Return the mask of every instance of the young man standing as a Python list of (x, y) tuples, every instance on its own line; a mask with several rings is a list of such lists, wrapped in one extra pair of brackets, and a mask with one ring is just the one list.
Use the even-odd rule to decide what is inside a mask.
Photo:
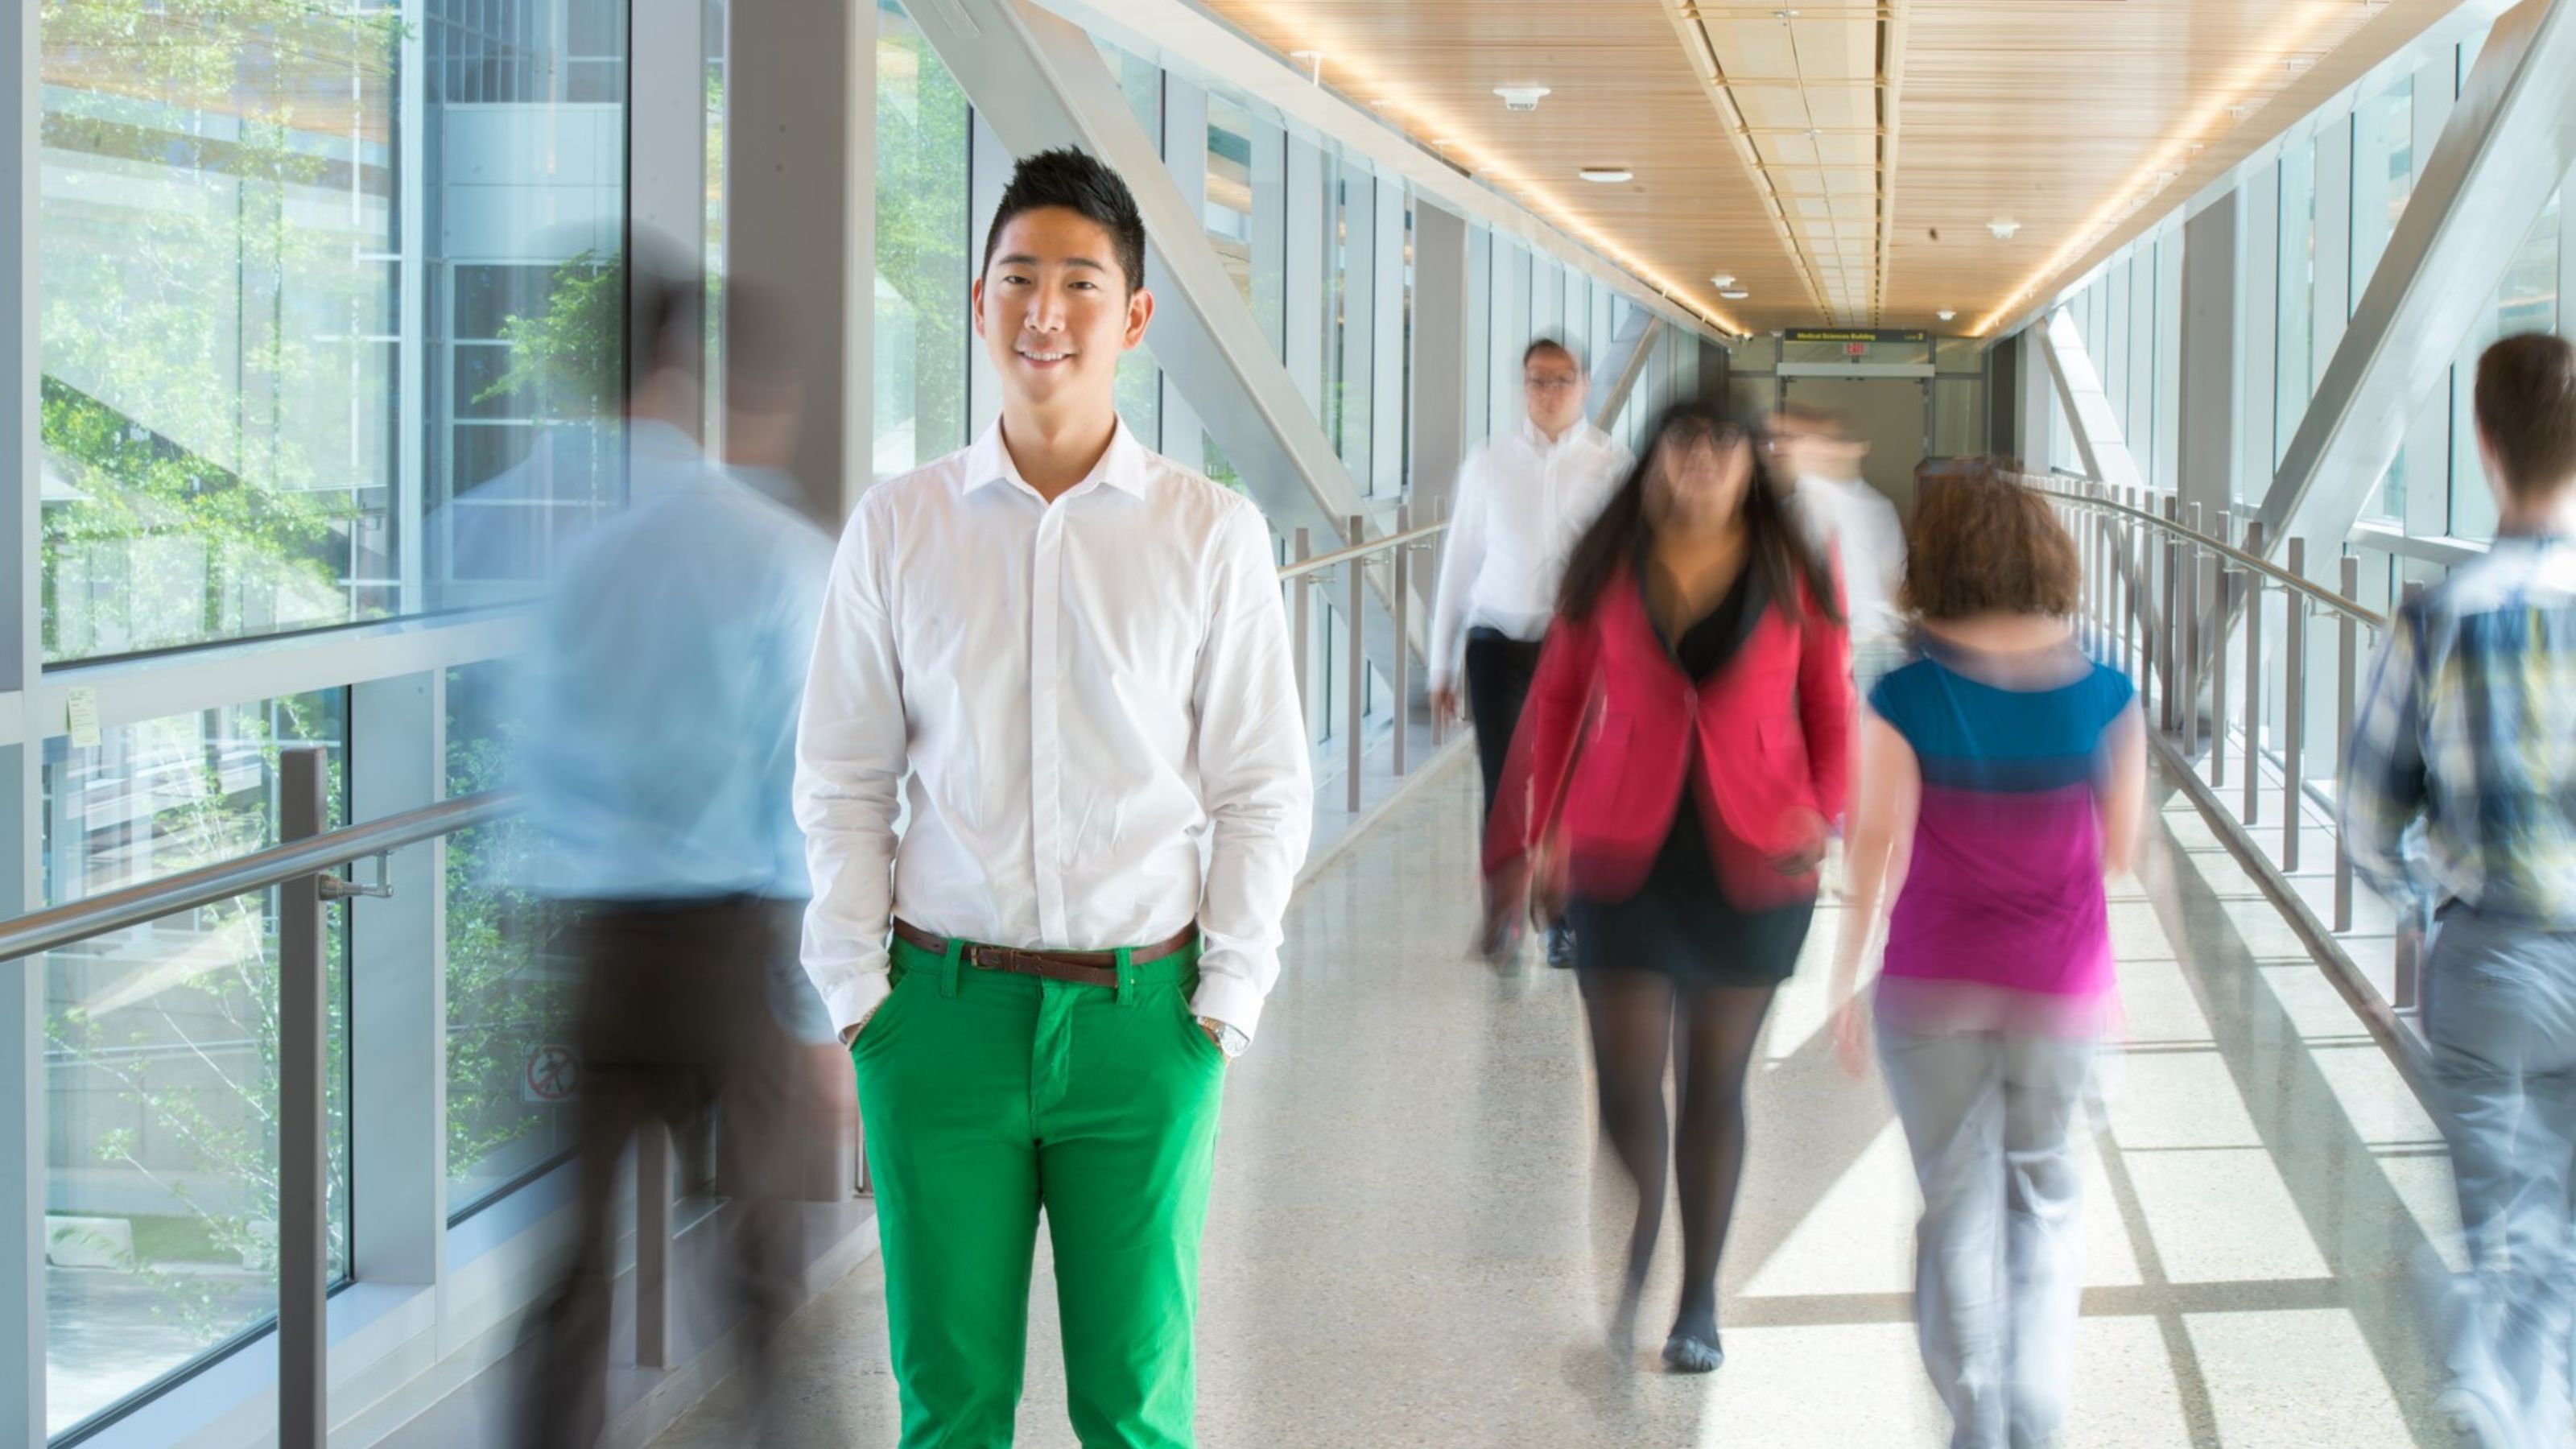
[(2423, 1030), (2455, 1176), (2470, 1270), (2457, 1282), (2443, 1410), (2482, 1445), (2565, 1444), (2570, 1432), (2570, 1336), (2576, 1316), (2576, 1256), (2571, 1256), (2570, 1168), (2576, 1160), (2576, 737), (2567, 722), (2576, 716), (2576, 349), (2559, 337), (2526, 333), (2504, 339), (2481, 356), (2475, 386), (2475, 426), (2501, 511), (2494, 546), (2399, 610), (2365, 693), (2341, 791), (2353, 862), (2398, 906), (2401, 921), (2435, 920), (2423, 977)]
[[(1526, 416), (1520, 427), (1472, 450), (1458, 473), (1434, 609), (1429, 652), (1432, 707), (1449, 719), (1459, 715), (1461, 656), (1466, 702), (1472, 709), (1489, 816), (1570, 553), (1635, 464), (1628, 450), (1586, 419), (1586, 369), (1568, 346), (1550, 337), (1529, 343), (1522, 362)], [(1548, 961), (1559, 968), (1572, 966), (1571, 936), (1561, 924), (1549, 930)]]
[(905, 1449), (1009, 1445), (1021, 1386), (1034, 1235), (1043, 1208), (1054, 1248), (1072, 1427), (1086, 1446), (1190, 1446), (1196, 1276), (1225, 1062), (1248, 1046), (1276, 974), (1281, 918), (1311, 830), (1308, 756), (1267, 525), (1249, 502), (1141, 446), (1114, 411), (1117, 358), (1143, 340), (1154, 304), (1142, 287), (1144, 227), (1124, 182), (1092, 158), (1061, 150), (1023, 160), (1000, 202), (974, 292), (974, 326), (1002, 383), (1001, 419), (968, 449), (874, 488), (852, 516), (833, 567), (799, 741), (796, 803), (815, 877), (804, 962), (852, 1052), (879, 1215)]

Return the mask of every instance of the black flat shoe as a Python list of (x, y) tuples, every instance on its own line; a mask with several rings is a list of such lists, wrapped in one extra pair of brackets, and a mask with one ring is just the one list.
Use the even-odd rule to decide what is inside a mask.
[(1691, 1334), (1677, 1333), (1667, 1339), (1663, 1349), (1663, 1360), (1668, 1370), (1677, 1374), (1703, 1374), (1715, 1372), (1725, 1360), (1722, 1348), (1714, 1338), (1703, 1339)]
[(1573, 933), (1570, 927), (1560, 924), (1547, 929), (1547, 963), (1552, 969), (1571, 969), (1576, 965)]

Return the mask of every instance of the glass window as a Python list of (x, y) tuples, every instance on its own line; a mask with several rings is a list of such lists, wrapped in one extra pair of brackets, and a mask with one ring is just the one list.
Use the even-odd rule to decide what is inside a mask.
[[(578, 972), (555, 952), (558, 916), (522, 886), (537, 839), (531, 823), (515, 819), (451, 835), (445, 850), (447, 1143), (450, 1217), (461, 1217), (568, 1153), (574, 1124), (567, 1094), (547, 1090), (549, 1064), (566, 1056), (566, 1028)], [(517, 728), (508, 708), (506, 666), (496, 662), (451, 669), (446, 676), (446, 794), (457, 798), (503, 785)]]
[(2360, 103), (2353, 116), (2353, 260), (2347, 316), (2363, 295), (2411, 193), (2413, 182), (2414, 79), (2412, 74), (2384, 93)]
[(876, 220), (873, 359), (873, 471), (879, 478), (925, 464), (965, 445), (970, 321), (969, 288), (974, 269), (968, 210), (968, 105), (961, 91), (896, 0), (880, 0), (876, 49)]
[(2284, 457), (2313, 393), (2313, 316), (2315, 285), (2315, 143), (2312, 138), (2284, 148), (2280, 166), (2278, 287), (2275, 361), (2274, 466)]
[(1469, 445), (1492, 434), (1492, 251), (1493, 243), (1490, 230), (1478, 225), (1470, 230), (1467, 245), (1468, 290), (1465, 319), (1465, 403), (1464, 434)]
[(622, 503), (622, 465), (617, 419), (625, 365), (623, 83), (624, 7), (601, 0), (512, 0), (494, 5), (431, 5), (424, 39), (430, 62), (424, 154), (436, 160), (423, 193), (428, 254), (425, 284), (426, 529), (420, 556), (434, 607), (460, 607), (525, 596), (553, 555), (589, 521)]
[[(51, 1231), (70, 1236), (47, 1254), (47, 1431), (57, 1435), (164, 1375), (264, 1324), (276, 1308), (278, 966), (273, 895), (260, 892), (53, 952), (44, 960), (47, 1088), (46, 1196)], [(48, 905), (79, 900), (254, 851), (276, 842), (279, 749), (302, 742), (327, 750), (328, 824), (345, 819), (346, 694), (333, 691), (174, 716), (106, 730), (97, 746), (72, 749), (62, 736), (46, 742), (42, 780), (43, 897)], [(326, 939), (329, 1277), (348, 1273), (346, 938), (336, 929)]]
[(398, 609), (395, 427), (400, 283), (395, 134), (400, 18), (388, 7), (142, 7), (120, 0), (51, 0), (42, 7), (41, 221), (42, 651), (47, 662), (103, 657), (343, 623)]
[(1326, 427), (1339, 455), (1365, 490), (1374, 465), (1371, 451), (1375, 317), (1375, 204), (1378, 187), (1371, 173), (1332, 156), (1324, 164), (1329, 212), (1332, 284), (1328, 291)]
[(2477, 360), (2486, 348), (2501, 337), (2519, 332), (2553, 330), (2556, 322), (2562, 196), (2552, 198), (2512, 257), (2489, 318), (2472, 333), (2453, 372), (2454, 412), (2450, 533), (2457, 538), (2492, 538), (2497, 522), (2497, 507), (2478, 452), (2474, 422), (2474, 384)]

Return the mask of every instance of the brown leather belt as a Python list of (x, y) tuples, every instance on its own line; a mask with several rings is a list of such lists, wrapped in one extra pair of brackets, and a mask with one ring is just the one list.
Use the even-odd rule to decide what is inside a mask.
[[(1073, 983), (1115, 987), (1119, 985), (1116, 951), (1038, 951), (968, 943), (961, 946), (960, 958), (964, 964), (984, 969)], [(1129, 963), (1140, 966), (1172, 956), (1196, 942), (1200, 932), (1194, 922), (1163, 942), (1131, 949)], [(952, 942), (950, 938), (927, 932), (897, 918), (892, 924), (893, 937), (919, 949), (944, 955)]]

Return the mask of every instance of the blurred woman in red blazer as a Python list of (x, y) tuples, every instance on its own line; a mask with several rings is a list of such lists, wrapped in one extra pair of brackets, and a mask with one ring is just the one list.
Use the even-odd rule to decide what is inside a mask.
[[(1675, 1372), (1711, 1372), (1723, 1360), (1716, 1321), (1716, 1271), (1746, 1148), (1742, 1092), (1751, 1054), (1776, 987), (1790, 975), (1812, 920), (1819, 864), (1844, 797), (1853, 704), (1837, 584), (1790, 524), (1750, 427), (1692, 403), (1660, 419), (1641, 461), (1574, 552), (1486, 840), (1489, 937), (1529, 909), (1567, 902), (1594, 1050), (1604, 1131), (1638, 1195), (1612, 1350), (1626, 1355), (1665, 1200), (1667, 1157), (1678, 1174), (1684, 1245), (1683, 1292), (1663, 1358)], [(1678, 1147), (1667, 1144), (1663, 1079), (1677, 1043)]]

